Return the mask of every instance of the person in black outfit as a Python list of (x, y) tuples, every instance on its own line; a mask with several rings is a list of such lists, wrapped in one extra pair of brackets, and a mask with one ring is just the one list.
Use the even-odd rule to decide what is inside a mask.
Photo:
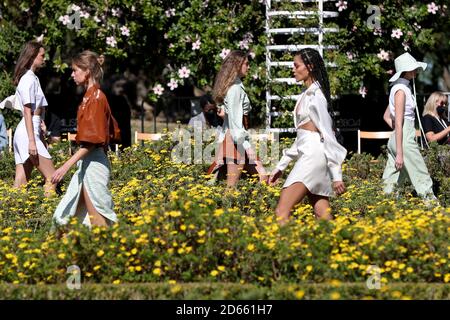
[(448, 96), (441, 92), (437, 91), (431, 94), (426, 103), (422, 114), (423, 118), (422, 122), (425, 135), (428, 142), (432, 142), (435, 141), (439, 144), (450, 144), (450, 127), (445, 119), (445, 115), (448, 110)]

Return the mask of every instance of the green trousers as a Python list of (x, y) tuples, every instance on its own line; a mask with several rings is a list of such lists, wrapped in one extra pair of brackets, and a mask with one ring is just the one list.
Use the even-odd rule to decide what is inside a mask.
[(407, 178), (409, 179), (414, 187), (418, 195), (424, 198), (435, 198), (432, 188), (432, 182), (425, 163), (421, 154), (417, 143), (415, 140), (415, 132), (414, 121), (405, 119), (403, 127), (403, 152), (404, 164), (402, 169), (398, 171), (395, 167), (396, 149), (396, 144), (395, 131), (390, 138), (387, 145), (388, 157), (386, 166), (383, 174), (384, 192), (389, 193), (393, 191), (395, 184), (403, 184)]

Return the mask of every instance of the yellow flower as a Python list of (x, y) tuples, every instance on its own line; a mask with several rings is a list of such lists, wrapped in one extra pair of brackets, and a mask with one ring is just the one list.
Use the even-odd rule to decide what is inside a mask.
[(102, 257), (104, 255), (104, 251), (103, 250), (99, 250), (97, 253), (97, 257)]
[(100, 265), (96, 265), (93, 269), (95, 271), (99, 270), (101, 267)]
[(197, 233), (199, 237), (201, 237), (205, 235), (206, 233), (206, 231), (204, 230), (202, 230)]
[(409, 267), (405, 270), (409, 273), (411, 273), (415, 270), (411, 267)]
[(60, 255), (59, 253), (57, 257), (62, 260), (63, 259), (65, 259), (65, 253), (60, 253)]
[(138, 251), (136, 248), (134, 248), (131, 250), (131, 254), (135, 255)]
[(114, 279), (113, 284), (117, 285), (121, 283), (122, 282), (118, 279), (116, 280), (115, 281)]
[(161, 267), (161, 261), (159, 260), (157, 260), (154, 265), (156, 267)]
[(216, 270), (213, 270), (213, 272), (212, 270), (210, 274), (212, 274), (210, 275), (214, 277), (217, 276), (219, 272)]
[(219, 266), (216, 268), (220, 271), (224, 271), (225, 270), (225, 266)]
[(330, 296), (330, 297), (332, 300), (336, 300), (340, 299), (341, 296), (339, 292), (332, 292)]
[(304, 296), (305, 292), (303, 290), (299, 290), (295, 292), (295, 295), (296, 299), (302, 299)]
[(233, 254), (233, 251), (227, 250), (225, 250), (225, 255), (229, 256)]
[(309, 272), (311, 272), (313, 270), (313, 266), (309, 265), (306, 267), (306, 271)]
[(255, 247), (253, 244), (249, 244), (247, 247), (247, 250), (250, 251), (254, 251)]
[(153, 274), (159, 276), (161, 275), (161, 269), (160, 268), (156, 268), (153, 270)]

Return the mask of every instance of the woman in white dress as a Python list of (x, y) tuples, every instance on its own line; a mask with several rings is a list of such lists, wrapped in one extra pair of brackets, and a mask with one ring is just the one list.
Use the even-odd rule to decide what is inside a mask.
[(16, 128), (14, 136), (14, 153), (16, 166), (16, 170), (14, 186), (17, 188), (27, 183), (30, 178), (33, 167), (37, 168), (45, 178), (45, 182), (44, 189), (47, 196), (54, 192), (56, 185), (51, 182), (51, 178), (55, 170), (51, 157), (44, 143), (44, 135), (43, 130), (45, 127), (43, 120), (45, 116), (45, 107), (48, 105), (35, 71), (42, 67), (45, 62), (45, 50), (40, 42), (30, 41), (23, 48), (17, 62), (14, 73), (14, 84), (17, 86), (16, 91), (16, 98), (23, 111), (23, 117)]
[(342, 194), (345, 190), (345, 186), (342, 180), (342, 171), (341, 166), (346, 156), (346, 149), (337, 142), (333, 129), (332, 120), (328, 110), (328, 105), (330, 101), (330, 90), (328, 77), (323, 60), (318, 51), (309, 48), (300, 50), (294, 57), (293, 75), (297, 81), (302, 81), (307, 88), (300, 96), (294, 110), (294, 120), (297, 136), (293, 144), (290, 148), (283, 151), (283, 155), (276, 167), (272, 172), (269, 179), (270, 184), (275, 184), (292, 159), (297, 161), (284, 184), (276, 210), (278, 221), (282, 226), (289, 221), (291, 209), (307, 195), (317, 218), (324, 219), (333, 219), (330, 212), (329, 197), (334, 194)]

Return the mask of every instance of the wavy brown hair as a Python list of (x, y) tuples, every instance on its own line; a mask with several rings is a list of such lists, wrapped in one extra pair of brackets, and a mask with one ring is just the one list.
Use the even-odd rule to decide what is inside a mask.
[(31, 67), (35, 58), (36, 58), (39, 53), (40, 48), (44, 48), (41, 42), (34, 41), (29, 41), (23, 47), (20, 54), (15, 67), (13, 81), (15, 86), (17, 86), (21, 78)]
[(234, 50), (229, 53), (224, 60), (218, 73), (216, 77), (212, 94), (214, 101), (219, 104), (222, 104), (228, 90), (234, 82), (239, 75), (243, 64), (248, 57), (248, 56), (245, 52), (238, 50)]
[(86, 50), (77, 55), (72, 59), (72, 63), (84, 71), (89, 70), (90, 76), (96, 83), (100, 83), (100, 82), (103, 77), (103, 70), (101, 66), (103, 62), (103, 58), (94, 52)]

